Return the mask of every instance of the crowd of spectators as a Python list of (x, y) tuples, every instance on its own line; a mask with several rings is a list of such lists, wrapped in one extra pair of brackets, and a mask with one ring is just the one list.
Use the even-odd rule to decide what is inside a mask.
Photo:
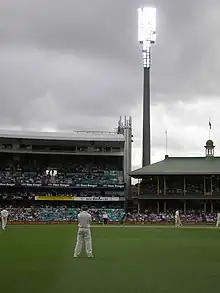
[(61, 166), (57, 166), (60, 168), (52, 169), (34, 169), (29, 171), (22, 169), (19, 165), (15, 168), (8, 168), (0, 171), (0, 186), (8, 185), (35, 186), (51, 186), (72, 187), (70, 186), (79, 187), (93, 186), (108, 187), (123, 186), (124, 182), (123, 176), (123, 172), (116, 167), (113, 167), (107, 164), (103, 166), (89, 164), (85, 165), (73, 164), (69, 167), (65, 168)]
[[(166, 193), (166, 195), (173, 195), (173, 196), (177, 195), (181, 195), (185, 194), (185, 195), (189, 194), (198, 195), (204, 194), (204, 184), (202, 183), (191, 183), (186, 184), (185, 189), (185, 191), (182, 184), (182, 186), (177, 184), (168, 184), (168, 182), (165, 189), (164, 186), (159, 186), (159, 187), (155, 184), (140, 184), (140, 188), (139, 190), (140, 194), (157, 194), (162, 195)], [(212, 192), (215, 193), (219, 193), (220, 191), (220, 180), (219, 183), (219, 188), (215, 187), (212, 188)], [(138, 190), (135, 191), (138, 192)]]
[(48, 197), (46, 198), (55, 197), (66, 197), (95, 198), (100, 198), (101, 200), (105, 200), (105, 198), (124, 197), (124, 191), (118, 191), (111, 190), (97, 191), (89, 190), (69, 191), (68, 193), (68, 190), (64, 192), (54, 189), (53, 189), (49, 191), (37, 191), (37, 189), (34, 193), (33, 191), (29, 192), (0, 192), (0, 201), (5, 202), (13, 200), (19, 201), (35, 201), (36, 196), (39, 197)]
[[(47, 206), (16, 207), (10, 206), (6, 207), (9, 212), (9, 221), (17, 221), (38, 222), (42, 222), (59, 221), (57, 222), (71, 221), (73, 222), (77, 220), (77, 215), (80, 209), (76, 207), (69, 207), (65, 205), (57, 206), (56, 207), (47, 205)], [(118, 206), (109, 206), (108, 208), (104, 207), (98, 208), (94, 206), (89, 209), (89, 211), (93, 216), (93, 221), (97, 222), (101, 222), (103, 213), (107, 213), (110, 222), (124, 222), (124, 221), (132, 223), (144, 222), (153, 223), (174, 223), (174, 211), (169, 211), (165, 213), (150, 213), (146, 211), (142, 213), (136, 211), (130, 212), (126, 214), (122, 208)], [(181, 219), (183, 223), (215, 223), (216, 219), (216, 213), (208, 213), (204, 214), (203, 212), (188, 211), (185, 215), (181, 211)]]
[[(73, 222), (77, 220), (77, 215), (81, 208), (74, 207), (70, 207), (63, 205), (55, 207), (47, 205), (48, 206), (33, 206), (27, 207), (17, 207), (9, 206), (5, 208), (9, 211), (9, 221), (14, 221), (43, 222), (58, 221), (62, 222), (67, 221), (73, 221)], [(107, 213), (109, 220), (115, 222), (122, 221), (125, 215), (124, 210), (119, 207), (114, 206), (114, 208), (108, 207), (110, 208), (102, 207), (103, 208), (91, 207), (89, 210), (93, 218), (93, 221), (98, 222), (102, 221), (102, 214)]]
[[(127, 221), (134, 222), (141, 222), (160, 223), (173, 223), (174, 221), (174, 215), (175, 211), (169, 211), (165, 213), (148, 213), (147, 211), (143, 213), (134, 212), (132, 213), (128, 213), (127, 217)], [(199, 212), (189, 211), (185, 214), (181, 212), (181, 219), (183, 223), (190, 223), (194, 222), (199, 223), (213, 223), (215, 222), (217, 217), (216, 213), (208, 213), (204, 214), (203, 212)]]

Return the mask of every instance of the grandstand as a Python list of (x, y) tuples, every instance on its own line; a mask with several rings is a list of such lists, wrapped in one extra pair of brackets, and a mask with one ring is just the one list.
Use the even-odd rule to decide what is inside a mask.
[(102, 132), (98, 131), (90, 132), (77, 131), (70, 133), (45, 133), (9, 131), (0, 133), (0, 195), (1, 205), (7, 206), (10, 212), (10, 218), (14, 221), (41, 221), (46, 222), (55, 220), (60, 221), (75, 221), (78, 209), (85, 201), (93, 210), (93, 217), (98, 220), (104, 207), (107, 211), (110, 221), (120, 221), (123, 216), (125, 203), (129, 200), (130, 178), (128, 174), (131, 169), (131, 153), (132, 131), (131, 118), (125, 117), (125, 121), (119, 120), (117, 131), (113, 132)]
[(143, 211), (146, 209), (157, 214), (164, 213), (168, 214), (176, 209), (181, 210), (182, 214), (188, 214), (195, 218), (195, 214), (200, 215), (199, 219), (203, 213), (209, 219), (215, 218), (215, 213), (220, 211), (220, 157), (213, 156), (215, 147), (212, 140), (207, 140), (205, 147), (205, 157), (170, 157), (166, 155), (164, 160), (151, 165), (146, 166), (130, 173), (131, 176), (139, 180), (139, 182), (133, 192), (133, 198), (136, 202), (138, 212)]
[[(9, 223), (46, 223), (51, 222), (64, 223), (72, 223), (76, 221), (76, 216), (82, 204), (87, 204), (95, 222), (100, 222), (104, 212), (108, 213), (109, 223), (120, 223), (124, 220), (128, 223), (172, 223), (174, 210), (178, 208), (181, 212), (182, 222), (187, 223), (204, 223), (204, 213), (206, 218), (206, 223), (214, 224), (216, 220), (216, 213), (219, 209), (219, 177), (220, 173), (219, 164), (219, 158), (214, 156), (214, 145), (208, 141), (206, 145), (206, 156), (201, 158), (174, 158), (166, 156), (164, 161), (141, 168), (130, 173), (133, 178), (142, 179), (136, 187), (130, 188), (130, 178), (129, 174), (131, 158), (131, 121), (126, 119), (123, 124), (120, 120), (118, 130), (112, 133), (98, 132), (48, 133), (9, 132), (0, 134), (0, 204), (9, 210)], [(129, 201), (133, 197), (132, 209), (125, 210), (125, 202)]]

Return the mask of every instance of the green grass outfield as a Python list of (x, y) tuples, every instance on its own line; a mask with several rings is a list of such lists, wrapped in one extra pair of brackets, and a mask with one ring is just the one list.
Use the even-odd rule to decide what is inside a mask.
[(0, 231), (0, 291), (11, 293), (91, 293), (126, 293), (143, 293), (147, 292), (152, 293), (195, 293), (220, 292), (220, 229), (212, 227), (187, 227), (175, 228), (168, 226), (109, 226), (105, 227), (97, 226), (93, 228), (94, 259), (88, 259), (84, 257), (76, 259), (72, 257), (76, 234), (76, 225), (46, 225), (22, 226), (16, 225), (7, 227), (6, 231)]

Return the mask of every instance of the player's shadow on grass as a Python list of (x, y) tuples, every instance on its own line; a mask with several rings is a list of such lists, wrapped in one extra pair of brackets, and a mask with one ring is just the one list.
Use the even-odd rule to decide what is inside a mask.
[(76, 258), (73, 259), (94, 259), (91, 257), (89, 257), (85, 255), (80, 255), (82, 256), (79, 256)]

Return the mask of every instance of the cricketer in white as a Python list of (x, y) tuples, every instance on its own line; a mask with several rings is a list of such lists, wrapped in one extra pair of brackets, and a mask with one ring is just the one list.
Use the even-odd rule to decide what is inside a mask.
[(78, 227), (77, 240), (75, 249), (74, 253), (74, 257), (77, 258), (80, 254), (82, 250), (83, 242), (85, 243), (85, 249), (88, 257), (91, 258), (93, 257), (92, 248), (91, 226), (92, 218), (91, 213), (90, 215), (87, 211), (88, 207), (84, 206), (83, 205), (82, 210), (78, 215)]
[(219, 227), (220, 223), (220, 213), (217, 213), (217, 220), (216, 227)]
[(7, 223), (7, 221), (9, 213), (6, 209), (3, 209), (1, 212), (1, 217), (2, 229), (5, 230)]
[(178, 210), (175, 212), (175, 227), (179, 227), (182, 226), (181, 219), (180, 218), (180, 214)]

